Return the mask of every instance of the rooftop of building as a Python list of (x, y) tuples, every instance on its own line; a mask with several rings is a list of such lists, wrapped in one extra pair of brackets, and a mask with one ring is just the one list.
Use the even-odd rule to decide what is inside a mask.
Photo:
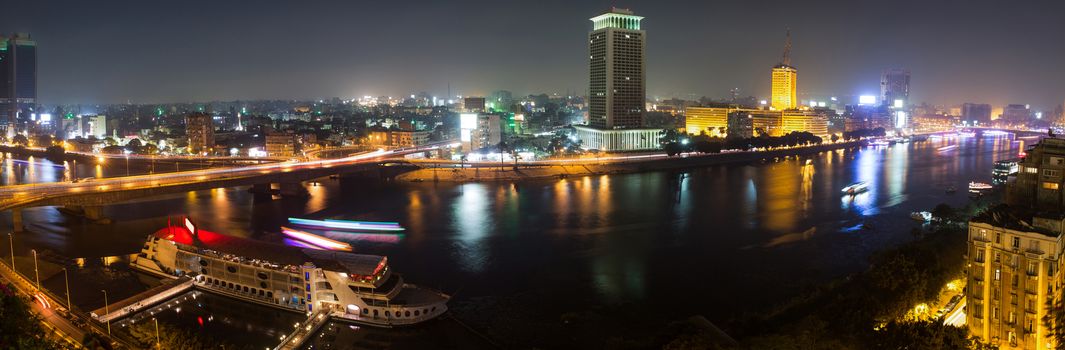
[(1000, 204), (984, 210), (971, 218), (971, 222), (988, 224), (997, 227), (1001, 227), (1017, 231), (1030, 232), (1041, 234), (1050, 237), (1057, 237), (1061, 234), (1055, 231), (1042, 227), (1038, 227), (1034, 225), (1036, 218), (1055, 220), (1059, 222), (1065, 218), (1065, 213), (1059, 212), (1048, 212), (1035, 210), (1018, 206), (1012, 206), (1004, 204)]
[(344, 272), (354, 275), (372, 275), (382, 266), (386, 264), (387, 258), (383, 256), (359, 254), (297, 247), (226, 235), (199, 229), (194, 237), (186, 227), (176, 226), (170, 226), (154, 233), (155, 237), (198, 248), (212, 250), (219, 253), (231, 255), (245, 259), (260, 260), (280, 265), (298, 266), (308, 262), (319, 268), (332, 271)]

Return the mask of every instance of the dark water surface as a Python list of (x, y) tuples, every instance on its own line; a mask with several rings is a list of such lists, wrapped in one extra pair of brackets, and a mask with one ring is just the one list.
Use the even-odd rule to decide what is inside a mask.
[[(623, 309), (629, 317), (668, 321), (700, 314), (721, 325), (743, 312), (762, 310), (818, 283), (866, 268), (869, 254), (911, 239), (910, 228), (919, 226), (908, 215), (944, 202), (958, 207), (970, 201), (964, 192), (969, 181), (989, 182), (993, 161), (1015, 157), (1023, 143), (1006, 136), (941, 140), (827, 152), (816, 156), (755, 164), (715, 166), (680, 172), (655, 172), (514, 183), (410, 184), (322, 180), (320, 185), (307, 184), (310, 199), (255, 198), (244, 188), (217, 189), (108, 206), (104, 213), (116, 222), (101, 226), (63, 215), (52, 208), (37, 208), (24, 211), (29, 232), (15, 235), (16, 254), (26, 256), (35, 247), (54, 268), (42, 267), (42, 280), (48, 288), (63, 293), (63, 277), (57, 266), (81, 266), (70, 276), (74, 303), (88, 310), (103, 305), (100, 289), (107, 288), (113, 301), (151, 286), (153, 280), (128, 271), (126, 256), (137, 251), (148, 233), (165, 226), (169, 216), (189, 215), (207, 230), (280, 242), (279, 229), (288, 216), (396, 221), (408, 229), (400, 235), (323, 233), (332, 238), (351, 242), (356, 252), (387, 255), (394, 269), (410, 283), (436, 288), (455, 295), (451, 305), (457, 319), (488, 334), (514, 334), (502, 344), (535, 342), (537, 326), (553, 327), (574, 313)], [(451, 333), (455, 325), (446, 320), (421, 328), (346, 334), (346, 324), (335, 324), (319, 335), (318, 347), (379, 347), (390, 344), (417, 349), (418, 340)], [(870, 183), (869, 191), (853, 197), (841, 196), (840, 189), (859, 180)], [(27, 176), (6, 162), (0, 177)], [(231, 316), (253, 328), (265, 318)], [(34, 175), (47, 182), (53, 170), (39, 168)], [(19, 259), (20, 268), (32, 275), (32, 268)], [(10, 227), (10, 213), (3, 213), (3, 225)], [(958, 188), (958, 194), (945, 194), (948, 185)]]

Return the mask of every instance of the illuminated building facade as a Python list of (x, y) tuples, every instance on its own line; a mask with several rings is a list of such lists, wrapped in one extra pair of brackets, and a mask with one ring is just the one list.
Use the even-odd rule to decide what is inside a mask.
[(641, 28), (642, 17), (634, 15), (631, 10), (614, 8), (610, 12), (591, 18), (593, 30), (589, 35), (590, 60), (589, 113), (589, 126), (601, 129), (641, 128), (643, 122), (645, 95), (645, 32)]
[(578, 138), (582, 141), (581, 148), (590, 150), (615, 151), (645, 150), (661, 148), (660, 139), (664, 134), (662, 129), (629, 129), (607, 130), (582, 126), (575, 126)]
[(728, 114), (727, 127), (726, 131), (727, 137), (750, 138), (754, 136), (754, 128), (753, 117), (749, 111), (736, 111)]
[(577, 134), (582, 142), (582, 148), (609, 151), (651, 150), (659, 148), (660, 129), (642, 129), (645, 110), (645, 31), (640, 27), (643, 17), (634, 15), (632, 10), (613, 8), (609, 12), (592, 18), (593, 30), (589, 35), (589, 89), (588, 126), (577, 126)]
[(1065, 277), (1062, 272), (1063, 236), (1065, 229), (1065, 214), (1061, 190), (1065, 182), (1062, 175), (1065, 170), (1065, 139), (1046, 138), (1027, 151), (1027, 155), (1019, 164), (1016, 180), (1007, 182), (1006, 205), (989, 209), (969, 221), (966, 323), (971, 333), (992, 344), (1004, 349), (1050, 349), (1055, 345), (1043, 320), (1049, 311), (1049, 307), (1064, 297), (1061, 290)]
[(1029, 106), (1020, 104), (1009, 104), (1004, 107), (1000, 119), (1005, 122), (1017, 124), (1028, 122), (1032, 114)]
[(740, 109), (727, 107), (687, 107), (685, 111), (685, 129), (687, 133), (694, 135), (699, 135), (703, 133), (713, 137), (721, 137), (725, 136), (728, 125), (729, 114)]
[(501, 141), (502, 126), (500, 116), (495, 114), (460, 113), (460, 141), (465, 152), (472, 152), (484, 148), (498, 145)]
[(790, 34), (790, 30), (788, 30), (784, 49), (781, 62), (772, 68), (771, 95), (771, 107), (777, 110), (793, 109), (798, 107), (797, 90), (797, 69), (791, 65), (790, 58), (791, 43)]
[(824, 137), (828, 137), (828, 119), (823, 113), (814, 111), (786, 110), (781, 113), (781, 133), (786, 134), (792, 132), (808, 132), (816, 136)]
[[(1047, 301), (1055, 299), (1055, 290), (1060, 294), (1062, 279), (1061, 269), (1062, 239), (1062, 229), (1065, 223), (1060, 215), (1051, 217), (1031, 216), (1020, 216), (1013, 213), (994, 211), (972, 218), (969, 224), (966, 323), (971, 333), (985, 341), (1005, 349), (1046, 349), (1051, 342), (1041, 319), (1047, 314)], [(1024, 221), (1031, 222), (1031, 226), (1024, 226)]]
[(793, 67), (783, 64), (775, 66), (772, 70), (772, 91), (771, 106), (778, 110), (793, 109), (797, 107), (797, 70)]
[(29, 120), (31, 114), (36, 113), (37, 93), (37, 49), (36, 42), (31, 39), (28, 34), (19, 33), (8, 37), (0, 35), (0, 123), (6, 124), (8, 136), (13, 135), (14, 131)]
[(961, 107), (960, 113), (962, 118), (962, 122), (968, 125), (988, 125), (991, 121), (992, 109), (990, 104), (964, 103)]
[[(881, 87), (881, 94), (880, 98), (882, 103), (891, 105), (900, 108), (908, 104), (910, 88), (910, 71), (905, 69), (889, 69), (882, 72), (880, 87)], [(902, 106), (896, 106), (896, 101), (902, 101)]]
[(191, 154), (200, 154), (211, 153), (214, 146), (214, 133), (213, 118), (209, 115), (205, 113), (193, 113), (186, 116), (186, 135), (188, 139), (188, 152)]
[[(780, 136), (791, 132), (802, 131), (809, 132), (817, 136), (825, 137), (829, 134), (827, 113), (823, 111), (809, 110), (770, 110), (726, 107), (688, 107), (686, 111), (685, 126), (685, 131), (690, 134), (697, 135), (701, 133), (716, 137), (734, 136), (751, 137), (763, 135), (772, 136)], [(740, 129), (732, 130), (733, 126)]]
[(485, 108), (486, 102), (485, 97), (464, 97), (463, 100), (463, 108), (464, 112), (471, 113), (482, 113), (486, 112)]
[(911, 125), (914, 132), (936, 132), (948, 130), (953, 127), (959, 122), (956, 118), (948, 115), (936, 114), (924, 114), (920, 115), (915, 115), (911, 121)]
[(268, 156), (275, 157), (291, 157), (295, 155), (296, 151), (296, 139), (295, 134), (285, 133), (268, 133), (265, 137), (265, 150)]

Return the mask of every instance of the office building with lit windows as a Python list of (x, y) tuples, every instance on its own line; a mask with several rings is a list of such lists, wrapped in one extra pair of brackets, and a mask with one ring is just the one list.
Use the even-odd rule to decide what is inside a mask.
[(989, 209), (974, 217), (969, 223), (968, 234), (966, 306), (966, 324), (972, 334), (1002, 349), (1051, 349), (1055, 345), (1043, 320), (1057, 300), (1064, 297), (1061, 290), (1065, 277), (1062, 273), (1063, 240), (1065, 229), (1065, 214), (1061, 190), (1065, 182), (1062, 175), (1065, 170), (1065, 139), (1047, 138), (1028, 150), (1026, 156), (1019, 164), (1019, 172), (1015, 179), (1007, 181), (1006, 204)]
[(186, 135), (188, 139), (188, 146), (187, 150), (189, 154), (197, 154), (195, 155), (209, 154), (213, 151), (214, 143), (214, 132), (213, 119), (211, 115), (204, 113), (193, 113), (186, 116)]
[(966, 323), (972, 334), (1002, 349), (1046, 349), (1051, 340), (1041, 319), (1048, 313), (1048, 302), (1060, 297), (1062, 278), (1061, 272), (1062, 235), (1065, 216), (1027, 213), (1007, 207), (990, 209), (970, 221), (968, 237), (968, 261)]
[(5, 125), (9, 137), (18, 129), (23, 128), (37, 108), (37, 45), (28, 34), (19, 33), (11, 36), (0, 35), (0, 123)]
[[(715, 137), (735, 136), (750, 137), (765, 135), (770, 136), (780, 136), (792, 132), (809, 132), (817, 136), (824, 137), (829, 136), (827, 115), (824, 111), (795, 109), (787, 110), (773, 110), (727, 107), (687, 107), (685, 114), (685, 131), (690, 134), (697, 135), (703, 133)], [(736, 126), (740, 130), (730, 130)]]
[(906, 69), (899, 69), (889, 69), (882, 72), (880, 87), (881, 87), (881, 103), (894, 106), (896, 105), (896, 101), (900, 101), (903, 106), (907, 105), (909, 100), (910, 84), (910, 71)]
[(772, 68), (772, 89), (771, 106), (778, 110), (793, 109), (797, 107), (797, 72), (796, 68), (782, 63)]
[(808, 132), (816, 136), (824, 138), (828, 137), (828, 120), (826, 114), (822, 112), (809, 110), (786, 110), (781, 112), (781, 133), (785, 134), (793, 132)]
[(645, 109), (645, 31), (640, 27), (643, 18), (626, 9), (613, 8), (608, 12), (592, 18), (593, 30), (589, 35), (589, 117), (587, 126), (577, 126), (577, 133), (584, 148), (611, 151), (621, 151), (654, 149), (660, 146), (656, 136), (662, 131), (655, 129), (642, 129)]

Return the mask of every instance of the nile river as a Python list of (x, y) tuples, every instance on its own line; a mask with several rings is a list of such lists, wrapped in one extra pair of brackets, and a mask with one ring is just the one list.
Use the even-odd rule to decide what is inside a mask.
[[(908, 217), (912, 211), (929, 210), (940, 202), (960, 207), (971, 200), (964, 194), (968, 181), (989, 182), (993, 161), (1016, 157), (1022, 145), (1036, 140), (989, 137), (950, 139), (825, 152), (816, 156), (743, 165), (726, 165), (687, 170), (510, 183), (457, 184), (345, 182), (324, 179), (317, 185), (307, 183), (310, 198), (256, 198), (244, 188), (216, 189), (109, 206), (104, 211), (115, 223), (100, 226), (58, 213), (54, 208), (37, 208), (24, 211), (29, 232), (15, 235), (16, 255), (25, 256), (35, 247), (51, 265), (79, 266), (70, 278), (74, 303), (86, 310), (103, 306), (101, 288), (108, 288), (112, 300), (131, 295), (151, 284), (153, 279), (130, 272), (123, 261), (138, 250), (147, 234), (166, 225), (169, 216), (189, 215), (207, 230), (280, 242), (279, 229), (288, 216), (396, 221), (408, 229), (400, 235), (326, 233), (331, 238), (351, 242), (356, 252), (385, 255), (408, 282), (451, 292), (455, 318), (487, 335), (506, 335), (501, 344), (559, 345), (535, 332), (557, 329), (570, 319), (629, 319), (652, 324), (701, 315), (727, 329), (729, 321), (745, 312), (757, 312), (824, 281), (866, 268), (869, 254), (911, 239), (910, 229), (920, 225)], [(432, 334), (453, 334), (447, 326), (431, 325), (427, 329), (378, 330), (371, 347), (418, 348)], [(5, 158), (0, 178), (24, 181), (53, 181), (69, 170), (38, 160), (24, 165)], [(240, 313), (227, 315), (247, 329), (292, 327), (288, 317), (242, 317)], [(347, 333), (365, 331), (345, 324), (321, 334), (319, 346), (353, 347), (346, 339), (362, 339)], [(63, 273), (41, 268), (45, 285), (62, 296)], [(871, 184), (868, 192), (853, 197), (841, 195), (840, 188), (860, 180)], [(246, 341), (238, 333), (218, 331), (210, 334), (236, 342)], [(262, 339), (249, 334), (247, 341), (261, 346)], [(3, 213), (3, 225), (10, 228), (10, 213)], [(957, 194), (944, 193), (949, 185), (959, 189)], [(19, 265), (32, 276), (32, 267)]]

